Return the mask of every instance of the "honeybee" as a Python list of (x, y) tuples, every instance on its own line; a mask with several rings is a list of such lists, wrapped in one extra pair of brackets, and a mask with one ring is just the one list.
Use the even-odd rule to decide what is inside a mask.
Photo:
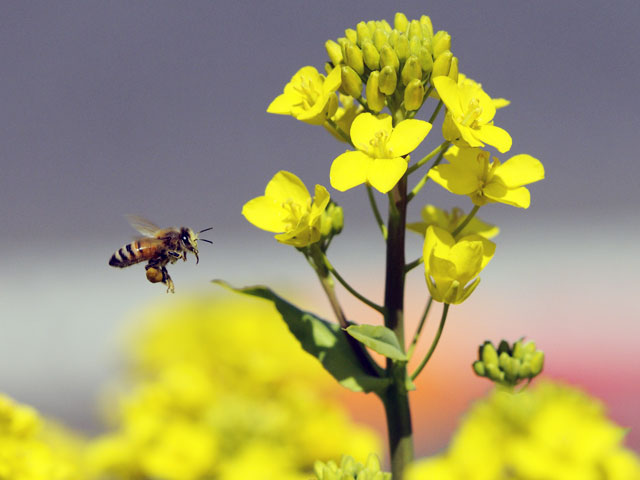
[(146, 219), (135, 215), (127, 215), (126, 218), (132, 227), (144, 235), (117, 250), (110, 258), (108, 265), (119, 268), (124, 268), (147, 260), (146, 271), (146, 276), (149, 282), (154, 283), (161, 282), (167, 286), (167, 292), (174, 292), (174, 284), (166, 268), (166, 264), (172, 264), (181, 258), (186, 262), (188, 251), (196, 256), (196, 265), (199, 261), (197, 243), (201, 240), (208, 243), (213, 243), (206, 239), (199, 239), (199, 234), (211, 230), (212, 227), (196, 232), (187, 227), (171, 227), (163, 229)]

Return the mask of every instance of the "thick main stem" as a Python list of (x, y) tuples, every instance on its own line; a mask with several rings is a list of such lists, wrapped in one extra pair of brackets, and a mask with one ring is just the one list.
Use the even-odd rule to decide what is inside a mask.
[[(385, 299), (385, 326), (395, 332), (400, 345), (404, 346), (404, 289), (405, 243), (407, 195), (407, 180), (405, 175), (393, 190), (389, 213), (386, 260)], [(413, 459), (413, 444), (411, 419), (408, 395), (404, 380), (406, 376), (406, 364), (387, 359), (387, 373), (393, 380), (390, 386), (381, 396), (385, 409), (387, 421), (392, 474), (394, 480), (402, 480), (405, 468)]]

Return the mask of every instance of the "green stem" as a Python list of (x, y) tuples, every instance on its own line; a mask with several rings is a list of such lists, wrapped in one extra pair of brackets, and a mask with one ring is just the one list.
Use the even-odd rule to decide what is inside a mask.
[(444, 306), (442, 315), (439, 326), (433, 341), (425, 357), (417, 368), (411, 376), (411, 380), (415, 380), (427, 363), (433, 354), (442, 334), (445, 324), (449, 308), (449, 304), (445, 303)]
[(433, 302), (433, 297), (430, 297), (428, 301), (420, 321), (417, 329), (407, 353), (408, 358), (411, 359), (417, 344), (423, 328), (426, 322), (427, 317)]
[(370, 204), (375, 217), (377, 223), (379, 227), (383, 237), (386, 241), (388, 235), (387, 228), (383, 221), (374, 196), (372, 188), (370, 185), (366, 185), (366, 188)]
[(327, 118), (326, 121), (336, 132), (341, 137), (342, 137), (344, 141), (348, 143), (353, 147), (355, 148), (351, 140), (350, 136), (339, 127), (335, 121), (330, 118)]
[(432, 115), (428, 121), (429, 123), (433, 124), (433, 123), (435, 120), (443, 105), (443, 104), (442, 100), (440, 100), (437, 105)]
[(322, 254), (324, 264), (328, 270), (343, 286), (346, 289), (354, 296), (359, 300), (380, 313), (384, 314), (384, 307), (380, 306), (373, 302), (368, 299), (355, 290), (337, 271), (330, 262), (325, 254)]
[(432, 158), (437, 155), (441, 152), (443, 152), (447, 149), (451, 142), (445, 141), (439, 146), (431, 152), (426, 156), (413, 165), (408, 168), (406, 175), (409, 175), (426, 163)]
[[(390, 206), (388, 215), (388, 232), (386, 258), (384, 317), (385, 326), (394, 332), (400, 345), (404, 346), (404, 283), (406, 215), (407, 203), (407, 178), (405, 174), (390, 193)], [(413, 460), (413, 444), (411, 418), (408, 395), (404, 379), (406, 375), (406, 363), (396, 362), (387, 358), (387, 375), (394, 380), (386, 391), (380, 395), (385, 407), (393, 478), (401, 480), (406, 466)]]
[(480, 207), (479, 205), (475, 205), (471, 212), (470, 212), (464, 220), (452, 233), (452, 237), (456, 237), (468, 224), (475, 215), (479, 209)]
[(406, 274), (415, 268), (423, 263), (423, 258), (422, 256), (404, 266), (404, 273)]
[(416, 185), (408, 195), (408, 201), (410, 201), (417, 195), (427, 182), (428, 178), (429, 171), (440, 163), (442, 159), (444, 154), (444, 150), (442, 150), (434, 161), (420, 181)]

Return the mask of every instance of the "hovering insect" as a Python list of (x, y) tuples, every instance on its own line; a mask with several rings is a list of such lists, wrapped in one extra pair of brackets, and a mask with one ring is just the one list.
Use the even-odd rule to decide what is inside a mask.
[(118, 268), (124, 268), (147, 260), (146, 271), (146, 276), (149, 282), (154, 283), (161, 282), (167, 286), (167, 292), (174, 292), (174, 284), (166, 268), (166, 264), (172, 264), (181, 258), (186, 262), (188, 251), (196, 256), (196, 265), (199, 261), (197, 244), (198, 240), (209, 243), (213, 243), (206, 239), (199, 239), (198, 234), (211, 230), (212, 227), (204, 229), (196, 233), (189, 227), (171, 227), (163, 229), (142, 217), (134, 215), (127, 215), (126, 217), (131, 226), (144, 235), (116, 251), (109, 260), (109, 265)]

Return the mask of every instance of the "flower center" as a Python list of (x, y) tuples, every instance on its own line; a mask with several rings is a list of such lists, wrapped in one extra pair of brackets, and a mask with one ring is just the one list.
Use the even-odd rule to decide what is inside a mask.
[(281, 205), (286, 214), (284, 221), (288, 226), (290, 230), (291, 229), (295, 228), (299, 223), (301, 219), (306, 212), (303, 210), (308, 210), (308, 208), (304, 208), (300, 203), (294, 201), (294, 200), (290, 198), (285, 201)]
[(483, 112), (479, 99), (473, 97), (469, 102), (465, 113), (459, 121), (462, 125), (471, 128), (477, 128), (477, 120)]
[(295, 90), (297, 91), (300, 96), (303, 106), (305, 110), (310, 108), (316, 103), (318, 98), (320, 95), (321, 85), (316, 85), (313, 79), (305, 77), (301, 78), (299, 83), (294, 86)]
[(382, 130), (378, 130), (370, 140), (368, 145), (367, 152), (371, 157), (378, 158), (392, 158), (393, 154), (392, 149), (388, 148), (387, 143), (389, 139), (390, 135), (388, 131)]

